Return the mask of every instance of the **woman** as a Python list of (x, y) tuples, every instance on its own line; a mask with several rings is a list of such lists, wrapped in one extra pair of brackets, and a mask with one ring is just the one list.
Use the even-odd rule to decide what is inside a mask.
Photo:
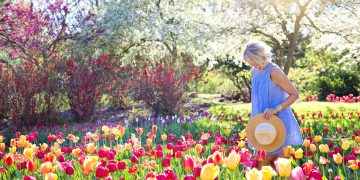
[[(263, 165), (267, 166), (270, 165), (274, 167), (274, 162), (277, 158), (282, 157), (282, 148), (291, 145), (301, 145), (303, 141), (298, 123), (292, 112), (290, 105), (294, 103), (299, 98), (299, 94), (296, 88), (279, 67), (275, 63), (271, 62), (271, 48), (262, 42), (254, 41), (248, 43), (244, 49), (243, 55), (243, 59), (248, 65), (252, 66), (251, 75), (252, 73), (252, 92), (251, 96), (252, 104), (252, 110), (251, 117), (252, 117), (262, 112), (267, 120), (271, 115), (277, 115), (283, 122), (286, 128), (286, 139), (282, 147), (272, 152), (267, 152), (267, 157), (263, 161)], [(250, 143), (249, 144), (250, 149), (254, 149)]]

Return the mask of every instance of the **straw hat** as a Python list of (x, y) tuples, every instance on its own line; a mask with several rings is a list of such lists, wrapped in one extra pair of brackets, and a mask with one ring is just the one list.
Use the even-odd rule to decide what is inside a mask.
[(255, 116), (251, 119), (249, 120), (245, 131), (247, 136), (248, 140), (253, 147), (259, 150), (264, 150), (267, 152), (272, 152), (280, 148), (283, 144), (285, 140), (286, 134), (286, 129), (284, 124), (283, 123), (277, 116), (273, 115), (268, 119), (265, 119), (265, 118), (262, 113)]

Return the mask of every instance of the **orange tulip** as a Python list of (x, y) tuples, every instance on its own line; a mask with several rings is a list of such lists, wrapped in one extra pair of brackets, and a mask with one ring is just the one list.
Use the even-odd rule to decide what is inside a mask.
[(309, 147), (310, 145), (310, 140), (306, 139), (305, 139), (303, 143), (304, 148), (305, 147)]
[(0, 151), (4, 151), (6, 149), (6, 145), (4, 143), (0, 143)]
[(310, 150), (313, 152), (315, 152), (317, 149), (316, 145), (314, 144), (310, 144)]
[(201, 153), (203, 150), (203, 148), (201, 144), (196, 144), (195, 149), (195, 150), (197, 153)]
[(29, 160), (26, 165), (27, 169), (31, 172), (35, 172), (37, 169), (37, 167), (34, 161), (33, 160)]
[(162, 134), (161, 137), (162, 141), (166, 141), (167, 139), (167, 135), (166, 134)]
[(348, 163), (348, 167), (353, 170), (354, 170), (354, 171), (359, 169), (360, 160), (349, 160)]
[(358, 143), (360, 143), (360, 136), (356, 136), (355, 138), (355, 142)]
[(93, 153), (96, 149), (96, 147), (94, 143), (89, 143), (86, 145), (86, 149), (88, 153)]
[(81, 149), (79, 148), (74, 149), (72, 151), (72, 155), (76, 157), (80, 157), (79, 156), (81, 152)]
[(8, 155), (7, 153), (4, 157), (4, 165), (6, 166), (10, 166), (15, 162), (13, 154), (8, 153)]
[(52, 163), (48, 161), (43, 163), (42, 163), (40, 168), (40, 172), (43, 174), (45, 174), (53, 172), (55, 169), (52, 165)]
[(17, 145), (17, 141), (15, 139), (11, 139), (10, 144), (11, 147), (16, 147)]
[(338, 153), (336, 154), (334, 154), (333, 157), (335, 163), (337, 164), (341, 164), (343, 160), (342, 156)]
[(46, 154), (45, 155), (43, 159), (43, 162), (49, 161), (48, 162), (54, 163), (56, 159), (56, 156), (54, 154), (48, 153)]
[(82, 165), (82, 171), (84, 175), (88, 175), (92, 173), (96, 168), (99, 164), (98, 159), (100, 157), (96, 156), (87, 156), (84, 161)]
[(288, 147), (284, 147), (282, 151), (285, 158), (289, 158), (291, 154), (294, 154), (294, 149), (290, 146), (286, 146)]

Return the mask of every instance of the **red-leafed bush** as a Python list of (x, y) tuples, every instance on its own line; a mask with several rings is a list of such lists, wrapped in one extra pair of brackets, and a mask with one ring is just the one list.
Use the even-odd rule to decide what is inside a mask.
[(101, 55), (98, 59), (83, 60), (83, 59), (75, 61), (73, 60), (68, 60), (66, 63), (66, 72), (64, 78), (64, 85), (65, 91), (67, 95), (72, 112), (76, 115), (76, 119), (83, 121), (89, 118), (93, 115), (95, 108), (104, 94), (109, 94), (112, 99), (117, 99), (119, 102), (122, 101), (123, 94), (113, 91), (116, 85), (120, 86), (116, 88), (122, 89), (126, 88), (126, 83), (119, 83), (120, 74), (122, 73), (121, 69), (116, 63), (112, 62), (110, 56), (106, 55)]
[(185, 91), (188, 87), (188, 83), (192, 80), (193, 76), (194, 65), (190, 56), (185, 57), (181, 57), (179, 61), (173, 61), (169, 58), (165, 58), (158, 61), (155, 61), (151, 59), (142, 57), (138, 60), (139, 64), (135, 67), (137, 67), (133, 73), (133, 77), (131, 80), (131, 92), (134, 98), (143, 101), (149, 109), (156, 113), (172, 114), (176, 113), (179, 109), (180, 105), (184, 102), (184, 97)]

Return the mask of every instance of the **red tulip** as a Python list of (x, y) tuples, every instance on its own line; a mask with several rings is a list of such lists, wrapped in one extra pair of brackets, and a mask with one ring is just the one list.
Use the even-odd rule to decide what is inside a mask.
[(182, 158), (182, 155), (181, 151), (177, 151), (175, 154), (175, 158), (179, 158), (178, 159)]
[(198, 166), (194, 168), (194, 176), (196, 177), (200, 177), (201, 172), (202, 168)]
[(307, 176), (309, 176), (312, 170), (316, 168), (315, 167), (314, 163), (310, 160), (309, 161), (305, 163), (301, 166), (303, 173)]
[(74, 174), (74, 170), (73, 166), (68, 166), (66, 169), (66, 173), (67, 175), (71, 175)]
[(157, 127), (158, 126), (154, 125), (152, 127), (152, 131), (154, 134), (157, 130)]
[(117, 169), (116, 165), (113, 163), (108, 163), (107, 168), (108, 168), (110, 173), (115, 172)]
[(145, 180), (152, 179), (156, 179), (156, 173), (154, 172), (150, 172), (146, 175)]
[(96, 177), (99, 178), (103, 178), (107, 176), (108, 176), (109, 172), (109, 169), (106, 168), (102, 166), (98, 166), (96, 170)]
[(322, 175), (319, 170), (315, 169), (314, 169), (310, 172), (310, 176), (309, 174), (308, 179), (313, 180), (311, 179), (317, 180), (321, 180), (322, 179)]
[(170, 158), (166, 157), (167, 158), (162, 159), (162, 166), (165, 167), (165, 168), (170, 166)]
[(138, 163), (138, 158), (137, 157), (133, 155), (133, 156), (130, 157), (131, 162), (134, 164)]
[(112, 151), (108, 151), (107, 156), (106, 156), (108, 160), (113, 160), (115, 156), (115, 155)]
[(157, 180), (168, 180), (167, 175), (164, 173), (160, 173), (162, 174), (158, 174), (156, 177)]
[(7, 166), (11, 166), (14, 162), (14, 158), (12, 154), (6, 154), (4, 158), (4, 165)]
[(184, 180), (196, 180), (196, 178), (192, 175), (186, 175), (184, 178)]
[(101, 158), (105, 158), (107, 156), (107, 152), (105, 150), (101, 149), (98, 151), (98, 156)]
[(342, 127), (338, 127), (337, 130), (338, 133), (341, 134), (343, 130)]
[(266, 151), (264, 150), (258, 150), (257, 152), (257, 156), (259, 160), (264, 160), (266, 157)]
[(59, 162), (64, 162), (65, 160), (65, 158), (63, 154), (60, 154), (57, 159), (58, 159)]
[(117, 164), (117, 169), (120, 170), (124, 170), (126, 167), (126, 163), (123, 161), (119, 161)]
[(163, 156), (163, 152), (158, 150), (157, 152), (156, 150), (156, 157), (158, 158), (162, 158)]
[(33, 172), (37, 170), (37, 167), (34, 161), (33, 160), (29, 160), (26, 164), (27, 169), (31, 172)]
[(190, 156), (186, 155), (183, 159), (183, 164), (185, 172), (186, 171), (192, 171), (194, 168), (194, 162), (192, 158)]
[(23, 177), (23, 180), (36, 180), (36, 178), (32, 176), (26, 175)]
[(176, 179), (176, 175), (174, 171), (175, 170), (169, 169), (167, 169), (163, 172), (167, 175), (168, 179)]

